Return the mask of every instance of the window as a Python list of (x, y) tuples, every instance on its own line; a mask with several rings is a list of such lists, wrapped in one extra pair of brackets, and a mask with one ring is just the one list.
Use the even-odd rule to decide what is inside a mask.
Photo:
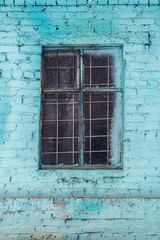
[(122, 140), (122, 51), (121, 47), (88, 47), (83, 48), (73, 47), (53, 48), (45, 47), (42, 51), (42, 79), (41, 83), (42, 89), (41, 108), (41, 169), (58, 168), (80, 169), (97, 168), (116, 168), (121, 166)]

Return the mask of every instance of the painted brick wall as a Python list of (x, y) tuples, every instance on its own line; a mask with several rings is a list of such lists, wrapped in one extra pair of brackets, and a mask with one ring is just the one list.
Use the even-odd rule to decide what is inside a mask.
[[(4, 240), (69, 239), (75, 239), (150, 240), (160, 240), (160, 235), (160, 108), (160, 9), (158, 0), (118, 0), (102, 0), (96, 1), (76, 0), (36, 0), (0, 0), (0, 103), (0, 198), (0, 239)], [(78, 171), (61, 170), (53, 171), (38, 171), (39, 110), (40, 106), (40, 77), (41, 45), (63, 44), (94, 44), (123, 45), (124, 64), (124, 147), (123, 170), (100, 170)]]

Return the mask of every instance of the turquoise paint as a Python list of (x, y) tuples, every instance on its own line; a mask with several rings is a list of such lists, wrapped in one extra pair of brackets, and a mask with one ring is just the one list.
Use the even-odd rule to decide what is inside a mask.
[[(5, 0), (5, 7), (3, 1), (0, 1), (1, 8), (0, 19), (0, 68), (3, 72), (1, 82), (0, 96), (1, 100), (0, 137), (0, 197), (0, 240), (29, 239), (59, 239), (90, 239), (159, 240), (160, 235), (159, 228), (159, 220), (160, 214), (159, 210), (160, 186), (159, 175), (160, 171), (159, 162), (160, 150), (159, 146), (160, 138), (159, 124), (160, 114), (159, 101), (160, 71), (159, 10), (158, 1), (154, 0), (146, 1), (138, 1), (136, 6), (130, 1), (102, 1), (97, 5), (95, 1), (85, 4), (85, 1), (67, 1), (57, 5), (54, 1), (47, 0), (48, 5), (42, 1), (36, 1), (26, 0), (27, 7), (22, 1)], [(123, 170), (68, 170), (38, 171), (39, 157), (38, 142), (39, 134), (40, 86), (40, 66), (42, 45), (49, 46), (57, 45), (61, 44), (79, 45), (96, 44), (112, 46), (123, 46), (124, 74), (124, 143)]]

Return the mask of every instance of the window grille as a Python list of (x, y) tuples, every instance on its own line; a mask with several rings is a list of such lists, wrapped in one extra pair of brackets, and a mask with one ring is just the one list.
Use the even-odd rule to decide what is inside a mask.
[(85, 169), (92, 168), (116, 168), (121, 166), (122, 144), (122, 56), (121, 47), (109, 47), (83, 48), (69, 47), (58, 49), (45, 47), (42, 52), (42, 76), (41, 87), (42, 85), (41, 112), (41, 166), (42, 169), (53, 168)]

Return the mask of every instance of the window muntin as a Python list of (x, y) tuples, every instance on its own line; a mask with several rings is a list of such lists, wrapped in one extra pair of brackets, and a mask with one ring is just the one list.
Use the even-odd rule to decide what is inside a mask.
[(41, 168), (70, 167), (80, 168), (91, 167), (112, 167), (121, 165), (121, 155), (122, 149), (121, 145), (122, 113), (122, 65), (121, 48), (105, 48), (93, 50), (83, 49), (44, 50), (42, 54), (42, 115), (41, 156)]

